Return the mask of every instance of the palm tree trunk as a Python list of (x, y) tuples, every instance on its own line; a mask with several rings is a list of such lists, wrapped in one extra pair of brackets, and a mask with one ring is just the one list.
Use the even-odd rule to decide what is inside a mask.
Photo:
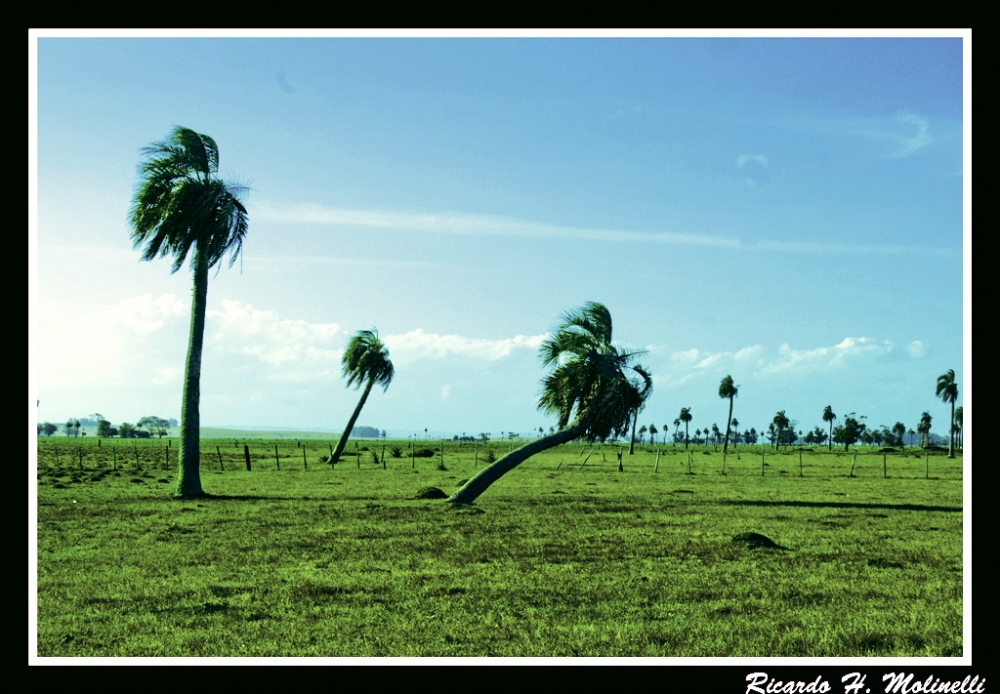
[(374, 380), (369, 379), (359, 401), (350, 418), (331, 457), (331, 465), (335, 465), (339, 460), (345, 448), (350, 435), (374, 384)]
[(955, 401), (951, 400), (951, 413), (949, 439), (949, 451), (948, 458), (954, 458), (955, 426), (955, 419), (954, 415), (955, 409)]
[(688, 424), (689, 423), (685, 422), (685, 449), (688, 449), (689, 433), (688, 428)]
[(727, 420), (727, 424), (723, 451), (725, 457), (728, 449), (728, 444), (730, 433), (730, 429), (732, 417), (733, 399), (731, 395), (730, 397), (729, 412)]
[(175, 497), (189, 498), (201, 496), (203, 492), (200, 480), (200, 415), (199, 411), (200, 393), (200, 377), (205, 321), (206, 317), (209, 256), (198, 241), (195, 247), (193, 293), (188, 351), (186, 359), (181, 412), (180, 447)]
[(579, 437), (584, 432), (584, 427), (580, 424), (576, 424), (568, 428), (532, 442), (504, 456), (478, 473), (445, 501), (452, 504), (465, 504), (474, 502), (488, 487), (502, 476), (535, 454), (573, 440)]
[(637, 420), (638, 410), (636, 410), (633, 415), (632, 429), (631, 433), (631, 437), (629, 451), (629, 455), (634, 455), (635, 436)]
[(832, 451), (832, 424), (833, 420), (831, 419), (829, 423), (828, 446), (828, 451)]

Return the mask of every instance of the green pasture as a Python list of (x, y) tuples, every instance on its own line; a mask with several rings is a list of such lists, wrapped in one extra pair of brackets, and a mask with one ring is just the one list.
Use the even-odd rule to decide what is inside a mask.
[[(38, 656), (960, 656), (962, 652), (962, 460), (915, 451), (885, 455), (862, 449), (849, 478), (854, 452), (802, 451), (765, 452), (762, 476), (760, 448), (729, 455), (723, 477), (721, 453), (700, 447), (685, 450), (642, 446), (617, 469), (617, 446), (565, 445), (532, 458), (496, 483), (472, 507), (452, 508), (440, 500), (413, 499), (426, 486), (451, 492), (493, 453), (505, 454), (511, 444), (445, 443), (420, 442), (434, 457), (410, 457), (407, 441), (373, 442), (351, 443), (335, 471), (319, 460), (336, 441), (248, 441), (253, 471), (246, 472), (242, 439), (202, 440), (202, 483), (213, 499), (172, 501), (178, 442), (40, 439), (37, 466), (38, 566)], [(751, 547), (732, 538), (747, 531), (767, 535), (778, 547)]]

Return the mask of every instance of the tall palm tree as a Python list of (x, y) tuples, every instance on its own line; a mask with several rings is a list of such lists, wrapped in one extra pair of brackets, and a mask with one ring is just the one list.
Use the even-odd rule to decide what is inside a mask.
[(738, 393), (738, 388), (735, 386), (731, 375), (727, 375), (721, 382), (719, 388), (719, 396), (720, 398), (729, 400), (729, 411), (727, 419), (727, 423), (723, 450), (724, 456), (727, 452), (732, 418), (733, 400)]
[(949, 431), (949, 458), (954, 458), (955, 428), (955, 405), (958, 395), (958, 389), (955, 379), (955, 374), (954, 370), (950, 369), (945, 373), (937, 378), (936, 395), (946, 403), (950, 403), (951, 407), (951, 411)]
[[(739, 433), (738, 429), (740, 424), (736, 418), (732, 418), (730, 423), (734, 437), (734, 449), (738, 443), (739, 437)], [(725, 452), (725, 446), (724, 449)]]
[(349, 342), (342, 358), (342, 375), (348, 379), (346, 386), (358, 388), (365, 384), (363, 393), (349, 420), (331, 457), (331, 464), (336, 464), (341, 456), (358, 417), (372, 389), (376, 384), (382, 386), (384, 392), (388, 387), (394, 375), (394, 368), (389, 358), (389, 354), (384, 344), (378, 337), (377, 331), (362, 330), (355, 333)]
[(828, 442), (828, 450), (832, 452), (833, 434), (833, 423), (837, 416), (833, 411), (832, 406), (828, 405), (824, 408), (822, 416), (823, 420), (829, 423)]
[(958, 449), (964, 449), (963, 443), (964, 435), (963, 426), (964, 406), (959, 406), (955, 411), (954, 417), (956, 428), (956, 435), (958, 439)]
[(788, 427), (790, 422), (786, 415), (785, 410), (782, 410), (777, 412), (772, 421), (777, 431), (777, 435), (775, 441), (776, 451), (781, 442), (782, 432)]
[(659, 431), (653, 423), (647, 428), (651, 438), (651, 445), (655, 445), (655, 439), (656, 435)]
[(691, 407), (685, 407), (681, 409), (679, 416), (679, 420), (684, 423), (685, 429), (685, 449), (688, 448), (689, 437), (688, 430), (689, 423), (692, 419), (691, 411)]
[(135, 190), (129, 216), (130, 234), (134, 249), (142, 247), (141, 261), (150, 261), (157, 257), (173, 256), (172, 273), (180, 269), (190, 253), (193, 276), (192, 309), (182, 397), (179, 464), (175, 497), (195, 497), (203, 495), (199, 473), (200, 380), (209, 270), (230, 253), (230, 268), (239, 255), (248, 229), (248, 213), (241, 200), (247, 192), (246, 187), (228, 183), (218, 177), (219, 151), (212, 137), (178, 126), (167, 138), (142, 149), (142, 162), (139, 167), (140, 183)]
[(560, 322), (540, 347), (540, 359), (544, 367), (553, 369), (543, 380), (538, 408), (558, 417), (558, 431), (509, 453), (478, 473), (446, 501), (454, 504), (472, 502), (500, 477), (537, 453), (578, 438), (593, 442), (627, 434), (631, 416), (642, 407), (652, 391), (652, 379), (648, 370), (636, 361), (645, 352), (623, 348), (612, 341), (612, 322), (609, 310), (599, 303), (589, 302), (577, 309), (563, 314)]
[(675, 418), (674, 422), (673, 422), (675, 427), (674, 438), (674, 442), (676, 445), (676, 441), (681, 421), (679, 418)]

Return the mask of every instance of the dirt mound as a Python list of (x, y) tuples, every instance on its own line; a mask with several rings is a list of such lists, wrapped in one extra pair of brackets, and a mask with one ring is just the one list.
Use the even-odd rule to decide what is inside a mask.
[(449, 495), (439, 488), (433, 487), (425, 487), (418, 491), (414, 498), (417, 499), (443, 499), (448, 498)]
[(749, 532), (739, 534), (733, 537), (731, 541), (743, 543), (750, 547), (779, 548), (777, 544), (769, 538), (761, 534)]

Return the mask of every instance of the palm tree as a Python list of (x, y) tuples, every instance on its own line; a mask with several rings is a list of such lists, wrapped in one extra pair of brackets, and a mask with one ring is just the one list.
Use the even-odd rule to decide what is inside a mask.
[(916, 431), (921, 434), (923, 447), (928, 447), (930, 443), (929, 435), (931, 427), (932, 417), (926, 410), (922, 415)]
[(209, 270), (230, 253), (230, 268), (239, 255), (248, 229), (248, 213), (241, 200), (248, 190), (244, 187), (225, 182), (218, 177), (219, 153), (215, 141), (211, 137), (177, 126), (167, 139), (143, 148), (139, 174), (142, 180), (136, 189), (131, 205), (129, 222), (134, 249), (142, 247), (141, 261), (150, 261), (157, 257), (173, 256), (172, 273), (180, 269), (190, 253), (193, 273), (193, 295), (188, 349), (186, 358), (181, 411), (180, 451), (175, 497), (195, 497), (203, 495), (199, 473), (200, 380)]
[[(731, 426), (734, 437), (734, 449), (738, 442), (739, 437), (739, 433), (738, 429), (740, 424), (736, 418), (732, 418), (732, 419), (729, 425), (727, 425), (727, 430), (731, 424)], [(724, 453), (725, 451), (725, 445), (724, 447)]]
[(964, 406), (959, 406), (955, 411), (954, 415), (956, 430), (956, 434), (958, 441), (958, 449), (964, 449), (963, 442), (963, 426)]
[(651, 446), (655, 444), (655, 440), (656, 434), (660, 432), (653, 423), (647, 428), (651, 438)]
[(833, 422), (838, 416), (832, 411), (832, 406), (828, 405), (824, 408), (822, 416), (823, 420), (829, 423), (829, 441), (828, 450), (832, 452), (833, 434)]
[(689, 423), (692, 419), (691, 411), (691, 407), (685, 407), (681, 409), (679, 416), (679, 420), (684, 423), (685, 429), (685, 449), (688, 449), (689, 436), (688, 429)]
[(612, 342), (612, 320), (608, 309), (599, 303), (588, 302), (584, 306), (562, 315), (560, 323), (539, 348), (542, 366), (553, 369), (543, 380), (538, 409), (558, 416), (558, 432), (509, 453), (478, 473), (448, 499), (451, 504), (471, 503), (498, 479), (534, 454), (578, 438), (592, 443), (627, 434), (631, 416), (641, 408), (653, 390), (649, 371), (635, 360), (645, 352), (623, 348)]
[(906, 431), (906, 426), (901, 422), (897, 422), (893, 425), (892, 432), (897, 436), (899, 445), (901, 449), (905, 449), (904, 438)]
[(394, 375), (394, 368), (390, 360), (388, 351), (375, 331), (362, 330), (355, 333), (349, 342), (342, 358), (342, 375), (348, 379), (346, 386), (358, 388), (364, 383), (365, 388), (331, 457), (331, 464), (336, 464), (341, 456), (358, 417), (374, 385), (381, 385), (384, 392), (388, 387)]
[(674, 438), (674, 442), (676, 445), (676, 441), (681, 421), (679, 418), (675, 418), (674, 422), (673, 422), (675, 427)]
[(954, 370), (950, 369), (945, 373), (937, 378), (936, 395), (946, 403), (951, 403), (951, 413), (949, 431), (949, 458), (954, 458), (955, 428), (955, 402), (958, 396), (958, 389), (955, 380), (955, 374)]
[(727, 419), (727, 423), (723, 450), (724, 456), (727, 452), (731, 426), (732, 422), (732, 416), (733, 400), (738, 393), (738, 389), (734, 384), (731, 375), (727, 375), (721, 382), (719, 388), (719, 397), (725, 399), (729, 399), (729, 411)]
[(776, 451), (781, 442), (782, 432), (788, 427), (790, 422), (785, 413), (785, 409), (777, 412), (772, 421), (777, 431), (777, 435), (775, 441)]

